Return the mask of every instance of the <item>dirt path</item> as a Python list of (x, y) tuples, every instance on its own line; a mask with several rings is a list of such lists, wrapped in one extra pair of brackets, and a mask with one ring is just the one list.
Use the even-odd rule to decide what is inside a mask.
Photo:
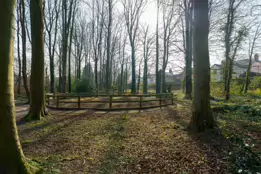
[(17, 105), (16, 108), (16, 116), (18, 121), (22, 118), (28, 113), (29, 105)]

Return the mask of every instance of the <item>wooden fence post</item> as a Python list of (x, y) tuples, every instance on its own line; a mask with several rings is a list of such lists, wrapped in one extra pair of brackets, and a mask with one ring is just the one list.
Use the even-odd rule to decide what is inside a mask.
[(110, 95), (110, 98), (109, 109), (113, 108), (112, 107), (112, 95)]
[(140, 109), (142, 109), (142, 96), (140, 94)]
[(56, 99), (56, 108), (60, 107), (59, 106), (59, 96), (57, 96)]
[(82, 96), (78, 95), (78, 108), (80, 108), (81, 97)]

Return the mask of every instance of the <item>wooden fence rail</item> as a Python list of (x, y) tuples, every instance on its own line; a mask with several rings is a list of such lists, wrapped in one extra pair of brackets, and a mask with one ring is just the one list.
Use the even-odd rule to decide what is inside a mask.
[[(134, 95), (96, 95), (74, 94), (67, 94), (56, 93), (52, 94), (46, 94), (46, 102), (48, 107), (59, 109), (62, 109), (60, 104), (77, 104), (77, 107), (71, 108), (74, 109), (86, 109), (107, 110), (122, 110), (141, 109), (145, 109), (166, 106), (175, 104), (174, 103), (174, 95), (171, 93), (154, 94)], [(125, 104), (137, 103), (137, 106), (132, 108), (126, 107), (121, 108), (113, 107), (113, 104), (117, 104), (119, 105), (120, 103)], [(104, 108), (100, 108), (84, 107), (81, 105), (86, 104), (92, 104), (90, 103), (100, 104), (104, 104)], [(150, 103), (154, 106), (144, 106), (143, 102), (144, 103)], [(71, 109), (69, 108), (63, 108), (66, 109)], [(90, 99), (86, 101), (85, 99)]]

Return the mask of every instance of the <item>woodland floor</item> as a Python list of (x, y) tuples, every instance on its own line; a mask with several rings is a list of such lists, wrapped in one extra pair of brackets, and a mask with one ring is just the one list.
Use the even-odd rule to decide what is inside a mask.
[[(248, 122), (247, 123), (219, 117), (219, 128), (205, 133), (195, 135), (186, 130), (191, 114), (189, 102), (179, 102), (174, 106), (167, 107), (143, 111), (113, 112), (96, 112), (88, 110), (78, 111), (60, 111), (50, 110), (51, 115), (38, 122), (23, 123), (19, 121), (27, 112), (27, 106), (17, 106), (17, 121), (21, 144), (26, 157), (30, 159), (30, 163), (43, 169), (43, 173), (109, 173), (169, 173), (194, 174), (201, 173), (208, 174), (236, 173), (236, 171), (241, 170), (241, 164), (247, 171), (249, 167), (248, 161), (244, 162), (239, 160), (239, 165), (237, 158), (248, 157), (241, 148), (240, 144), (232, 139), (236, 133), (244, 131), (241, 139), (244, 145), (248, 142), (252, 148), (252, 142), (256, 142), (253, 150), (251, 147), (251, 153), (257, 153), (261, 152), (261, 132), (260, 123), (256, 124)], [(251, 145), (248, 141), (251, 136)]]

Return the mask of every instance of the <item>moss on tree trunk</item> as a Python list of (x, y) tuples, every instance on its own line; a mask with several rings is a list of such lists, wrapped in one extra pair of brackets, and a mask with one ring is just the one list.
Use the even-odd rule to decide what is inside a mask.
[(17, 174), (17, 173), (22, 174), (31, 173), (27, 167), (26, 161), (24, 156), (22, 150), (19, 140), (16, 124), (15, 110), (14, 99), (14, 71), (13, 67), (14, 59), (14, 34), (13, 29), (15, 0), (0, 0), (0, 21), (1, 25), (0, 30), (0, 36), (1, 40), (0, 45), (0, 98), (1, 96), (0, 103), (0, 143), (0, 173)]

